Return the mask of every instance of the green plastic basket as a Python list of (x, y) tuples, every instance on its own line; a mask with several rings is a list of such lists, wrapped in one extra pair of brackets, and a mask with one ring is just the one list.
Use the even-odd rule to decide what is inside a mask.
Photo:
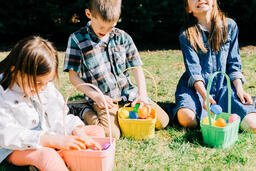
[(240, 123), (240, 119), (232, 123), (228, 123), (226, 127), (216, 127), (212, 125), (210, 110), (209, 95), (210, 90), (213, 79), (217, 74), (222, 74), (226, 77), (228, 89), (228, 113), (222, 113), (215, 118), (220, 118), (220, 117), (226, 120), (228, 120), (228, 119), (231, 114), (231, 87), (230, 80), (227, 74), (223, 72), (215, 72), (211, 77), (207, 85), (207, 109), (209, 121), (209, 125), (202, 123), (202, 121), (200, 122), (201, 132), (202, 130), (203, 142), (207, 145), (212, 147), (221, 148), (226, 148), (230, 146), (235, 143), (235, 142), (238, 138), (238, 132)]

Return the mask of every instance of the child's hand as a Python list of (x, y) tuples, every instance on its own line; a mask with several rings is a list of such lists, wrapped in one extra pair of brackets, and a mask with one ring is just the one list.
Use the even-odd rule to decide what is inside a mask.
[[(103, 100), (102, 96), (98, 95), (94, 100), (99, 108), (103, 108), (101, 109), (105, 108), (104, 100)], [(105, 97), (107, 104), (108, 108), (110, 109), (114, 106), (113, 99), (106, 95), (103, 96)]]
[[(213, 99), (211, 95), (209, 95), (209, 102), (211, 107), (211, 104), (216, 104), (215, 100)], [(207, 112), (207, 100), (206, 97), (203, 101), (203, 107)]]
[(101, 150), (101, 145), (97, 142), (95, 141), (85, 133), (84, 128), (84, 126), (78, 126), (72, 131), (72, 135), (74, 135), (78, 137), (79, 137), (80, 141), (81, 139), (83, 143), (84, 144), (89, 148), (100, 150)]
[(237, 93), (237, 95), (242, 103), (245, 104), (249, 105), (253, 104), (251, 96), (249, 94), (242, 90), (238, 90)]
[(143, 108), (143, 105), (145, 105), (149, 107), (150, 110), (151, 108), (150, 107), (150, 103), (148, 97), (146, 96), (139, 96), (132, 102), (131, 106), (133, 107), (138, 103), (140, 103), (139, 110), (142, 106)]
[(43, 135), (40, 140), (40, 144), (44, 146), (59, 149), (65, 149), (69, 150), (76, 149), (74, 150), (86, 149), (86, 147), (84, 143), (83, 145), (83, 140), (76, 136), (72, 136), (54, 135)]

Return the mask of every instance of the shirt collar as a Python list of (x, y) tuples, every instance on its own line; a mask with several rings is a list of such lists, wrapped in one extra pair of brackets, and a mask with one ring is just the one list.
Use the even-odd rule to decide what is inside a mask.
[(113, 37), (114, 37), (115, 33), (115, 28), (113, 28), (111, 32), (109, 34), (109, 39), (108, 37), (107, 42), (105, 42), (107, 41), (103, 39), (103, 41), (98, 37), (97, 37), (91, 27), (91, 21), (89, 21), (86, 26), (86, 31), (87, 31), (89, 35), (92, 40), (93, 41), (97, 43), (102, 42), (106, 43), (108, 43), (109, 40)]

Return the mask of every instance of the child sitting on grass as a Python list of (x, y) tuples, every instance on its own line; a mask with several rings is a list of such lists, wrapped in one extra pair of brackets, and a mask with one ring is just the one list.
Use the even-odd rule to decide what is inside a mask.
[[(211, 76), (214, 72), (221, 71), (227, 73), (232, 82), (231, 95), (231, 113), (235, 113), (239, 115), (242, 121), (241, 124), (242, 128), (256, 131), (256, 110), (252, 102), (251, 96), (243, 90), (242, 83), (245, 81), (241, 71), (241, 59), (239, 54), (238, 37), (238, 28), (234, 20), (225, 17), (225, 15), (220, 11), (216, 0), (206, 0), (202, 1), (198, 0), (185, 0), (186, 22), (184, 31), (180, 34), (179, 38), (185, 64), (186, 70), (179, 81), (175, 95), (177, 108), (176, 106), (174, 113), (177, 117), (180, 124), (185, 127), (193, 127), (199, 124), (197, 122), (207, 116), (206, 107), (206, 86)], [(211, 104), (219, 104), (222, 108), (224, 112), (227, 112), (227, 100), (228, 94), (227, 83), (225, 80), (223, 75), (218, 74), (213, 81), (209, 100)]]
[(68, 136), (64, 135), (63, 115), (64, 101), (62, 96), (51, 82), (58, 78), (58, 59), (57, 52), (51, 43), (39, 37), (32, 36), (19, 41), (4, 60), (0, 62), (0, 73), (2, 77), (0, 84), (0, 164), (4, 159), (8, 162), (18, 166), (31, 165), (36, 166), (39, 170), (50, 171), (66, 171), (68, 170), (63, 159), (56, 150), (63, 149), (83, 149), (87, 146), (94, 148), (101, 149), (100, 145), (89, 136), (105, 137), (104, 130), (98, 126), (84, 126), (84, 123), (76, 116), (70, 114), (65, 117)]
[[(106, 98), (110, 112), (111, 122), (113, 137), (118, 138), (120, 137), (120, 130), (117, 119), (117, 106), (115, 100), (117, 100), (124, 104), (131, 103), (133, 107), (136, 103), (140, 103), (142, 105), (149, 105), (153, 108), (156, 109), (158, 120), (157, 128), (161, 129), (167, 126), (169, 119), (168, 115), (155, 103), (149, 99), (147, 94), (145, 80), (143, 71), (140, 69), (132, 69), (138, 88), (131, 83), (128, 72), (121, 73), (122, 71), (130, 67), (140, 67), (142, 64), (138, 51), (131, 37), (125, 32), (115, 27), (120, 16), (121, 10), (121, 0), (89, 0), (89, 8), (85, 10), (85, 14), (90, 20), (85, 27), (84, 27), (70, 35), (66, 52), (64, 67), (64, 71), (69, 73), (69, 78), (72, 84), (75, 86), (85, 82), (94, 84), (102, 91)], [(88, 125), (99, 125), (103, 127), (107, 136), (108, 136), (108, 122), (106, 113), (104, 107), (103, 100), (95, 90), (87, 86), (81, 86), (77, 88), (87, 96), (88, 104), (93, 109), (87, 109), (86, 104), (81, 117)], [(118, 84), (117, 99), (115, 99), (115, 85), (118, 80)]]

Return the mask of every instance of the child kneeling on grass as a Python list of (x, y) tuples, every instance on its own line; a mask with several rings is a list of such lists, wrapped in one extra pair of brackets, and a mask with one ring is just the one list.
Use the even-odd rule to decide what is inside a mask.
[(104, 129), (98, 126), (84, 126), (84, 123), (76, 116), (70, 114), (65, 117), (68, 136), (64, 135), (63, 115), (64, 99), (52, 82), (58, 78), (58, 59), (57, 52), (51, 43), (39, 37), (32, 36), (19, 41), (4, 60), (0, 62), (0, 73), (2, 78), (0, 82), (0, 163), (4, 160), (17, 166), (32, 165), (36, 167), (40, 170), (49, 171), (63, 171), (68, 170), (62, 158), (56, 150), (63, 149), (85, 149), (87, 146), (99, 149), (101, 148), (99, 144), (93, 140), (90, 136), (105, 137)]
[[(133, 69), (132, 71), (139, 89), (131, 83), (128, 72), (121, 72), (130, 67), (140, 67), (142, 64), (138, 51), (131, 37), (123, 31), (115, 27), (120, 16), (121, 8), (121, 0), (108, 0), (104, 1), (100, 0), (89, 0), (89, 9), (85, 9), (85, 14), (90, 20), (87, 25), (74, 33), (70, 35), (66, 52), (64, 68), (64, 72), (69, 72), (69, 78), (72, 84), (75, 86), (85, 82), (95, 84), (103, 93), (107, 101), (109, 107), (113, 137), (118, 138), (120, 137), (120, 130), (117, 117), (117, 107), (115, 100), (115, 85), (118, 80), (117, 100), (124, 104), (131, 103), (133, 107), (137, 102), (143, 105), (149, 105), (156, 110), (158, 123), (156, 126), (159, 129), (165, 128), (169, 122), (169, 118), (165, 111), (152, 101), (148, 97), (146, 89), (144, 74), (141, 69)], [(93, 89), (87, 86), (81, 86), (77, 88), (87, 96), (88, 104), (93, 109), (89, 109), (86, 105), (80, 117), (88, 124), (102, 126), (105, 130), (106, 135), (109, 136), (107, 115), (104, 108), (103, 98)], [(81, 78), (79, 75), (81, 72)]]
[[(207, 115), (206, 102), (206, 86), (211, 76), (214, 72), (221, 71), (226, 73), (232, 82), (231, 93), (231, 113), (237, 113), (241, 118), (241, 128), (256, 131), (256, 110), (252, 102), (251, 96), (244, 91), (242, 85), (244, 78), (241, 71), (241, 59), (239, 54), (238, 37), (238, 27), (234, 20), (225, 17), (223, 13), (220, 11), (216, 0), (198, 1), (200, 0), (185, 0), (185, 9), (187, 14), (186, 23), (184, 31), (180, 34), (179, 38), (185, 64), (186, 70), (179, 81), (175, 95), (177, 108), (174, 110), (174, 114), (177, 115), (178, 120), (181, 125), (187, 127), (192, 127), (197, 125), (199, 120), (203, 119)], [(227, 83), (225, 80), (223, 75), (219, 74), (214, 78), (210, 92), (209, 102), (212, 104), (218, 103), (222, 108), (224, 112), (227, 112), (228, 103), (227, 102), (228, 92)]]

